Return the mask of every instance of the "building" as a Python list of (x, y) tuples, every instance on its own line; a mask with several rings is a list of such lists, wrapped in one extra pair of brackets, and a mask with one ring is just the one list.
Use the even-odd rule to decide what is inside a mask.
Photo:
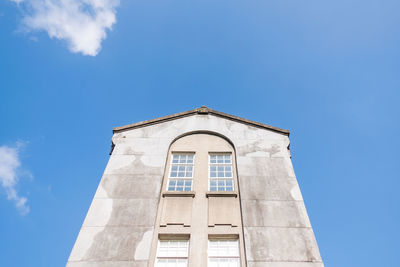
[(160, 118), (115, 128), (112, 140), (113, 144), (110, 158), (101, 181), (67, 263), (67, 267), (184, 267), (215, 267), (324, 267), (292, 166), (289, 147), (289, 131), (219, 112), (203, 106), (197, 109)]

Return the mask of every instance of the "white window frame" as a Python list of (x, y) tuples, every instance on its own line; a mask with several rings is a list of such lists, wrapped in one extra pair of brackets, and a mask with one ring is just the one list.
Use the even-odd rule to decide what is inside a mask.
[[(155, 267), (171, 266), (181, 266), (183, 265), (178, 265), (178, 263), (173, 264), (175, 263), (164, 265), (166, 264), (159, 261), (181, 261), (185, 262), (185, 267), (189, 266), (189, 239), (159, 239), (158, 241), (157, 252), (156, 256)], [(167, 247), (166, 255), (162, 255), (161, 248), (161, 243), (163, 242), (168, 242), (169, 246), (173, 243), (183, 242), (186, 243), (186, 252), (180, 254), (178, 250), (174, 251), (171, 249), (175, 248), (179, 248), (179, 246), (171, 246)], [(171, 248), (170, 252), (168, 249)], [(170, 253), (169, 255), (167, 254)]]
[[(209, 239), (208, 242), (208, 248), (207, 252), (208, 256), (208, 267), (212, 267), (211, 260), (215, 260), (230, 261), (236, 263), (235, 265), (229, 265), (230, 266), (241, 267), (240, 250), (239, 243), (239, 239), (221, 239), (217, 238), (219, 239)], [(234, 253), (225, 251), (218, 250), (214, 250), (210, 247), (212, 242), (221, 242), (222, 244), (225, 242), (234, 242), (236, 246), (235, 245), (235, 249)], [(219, 266), (218, 262), (216, 265), (213, 266)], [(234, 247), (230, 247), (231, 250)], [(229, 247), (228, 246), (228, 251), (229, 251)]]
[[(194, 176), (195, 166), (195, 153), (193, 152), (172, 152), (171, 154), (170, 165), (168, 175), (168, 179), (166, 187), (166, 191), (175, 192), (182, 192), (193, 191)], [(176, 176), (177, 177), (171, 177), (172, 170), (173, 166), (182, 166), (186, 166), (184, 167), (190, 166), (192, 167), (191, 176), (180, 177)], [(180, 179), (184, 181), (184, 183), (190, 179), (191, 183), (190, 190), (185, 190), (185, 185), (182, 186), (184, 190), (176, 190), (177, 186), (178, 185), (174, 185), (174, 190), (169, 190), (170, 186), (170, 181), (174, 179), (177, 183)], [(193, 162), (191, 163), (173, 163), (174, 154), (175, 155), (192, 155), (193, 157)]]
[[(212, 180), (216, 181), (221, 180), (228, 181), (229, 179), (232, 183), (232, 190), (227, 191), (227, 190), (213, 190), (213, 192), (231, 192), (235, 191), (235, 184), (233, 164), (233, 154), (230, 152), (209, 152), (208, 159), (208, 190), (211, 191), (211, 182)], [(213, 166), (217, 166), (219, 165), (226, 166), (230, 166), (231, 168), (231, 177), (221, 177), (215, 176), (217, 177), (211, 177), (211, 167)], [(230, 157), (230, 163), (211, 163), (211, 156), (215, 156), (222, 155), (229, 155)], [(227, 188), (226, 183), (224, 187), (225, 189)], [(218, 189), (218, 184), (216, 187)], [(225, 169), (224, 172), (225, 174)]]

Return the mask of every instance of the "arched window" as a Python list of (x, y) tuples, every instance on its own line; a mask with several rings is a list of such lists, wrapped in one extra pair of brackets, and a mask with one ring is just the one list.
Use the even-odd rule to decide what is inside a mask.
[[(238, 181), (236, 167), (236, 157), (233, 145), (223, 137), (209, 133), (191, 133), (176, 139), (170, 146), (164, 175), (153, 240), (152, 254), (150, 266), (181, 266), (220, 266), (220, 264), (229, 264), (222, 266), (235, 267), (244, 266), (244, 255)], [(230, 248), (229, 252), (224, 248)]]

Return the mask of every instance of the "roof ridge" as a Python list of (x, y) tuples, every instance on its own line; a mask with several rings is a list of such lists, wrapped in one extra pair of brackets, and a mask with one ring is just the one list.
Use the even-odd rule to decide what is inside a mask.
[(148, 120), (113, 128), (113, 133), (120, 132), (129, 129), (139, 128), (159, 123), (176, 119), (197, 114), (204, 115), (210, 114), (224, 118), (239, 122), (248, 124), (257, 127), (267, 129), (287, 135), (289, 135), (290, 131), (285, 129), (283, 129), (265, 124), (253, 121), (243, 118), (225, 113), (214, 110), (205, 106), (201, 106), (201, 107), (191, 110), (161, 117), (149, 120)]

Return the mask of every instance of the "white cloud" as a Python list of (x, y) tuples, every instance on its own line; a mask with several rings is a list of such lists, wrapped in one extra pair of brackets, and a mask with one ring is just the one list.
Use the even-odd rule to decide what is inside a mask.
[(18, 143), (16, 147), (0, 146), (0, 184), (4, 189), (6, 193), (8, 199), (14, 201), (17, 208), (22, 215), (29, 213), (30, 209), (26, 202), (27, 202), (27, 198), (19, 196), (16, 187), (18, 183), (19, 179), (18, 171), (21, 165), (19, 158), (19, 148), (22, 146)]
[(119, 0), (9, 0), (18, 4), (23, 11), (24, 16), (22, 21), (25, 28), (29, 31), (46, 31), (51, 38), (55, 38), (66, 42), (70, 51), (87, 55), (93, 56), (97, 55), (101, 48), (101, 42), (107, 37), (107, 30), (112, 30), (112, 26), (116, 23), (116, 8), (119, 4)]

